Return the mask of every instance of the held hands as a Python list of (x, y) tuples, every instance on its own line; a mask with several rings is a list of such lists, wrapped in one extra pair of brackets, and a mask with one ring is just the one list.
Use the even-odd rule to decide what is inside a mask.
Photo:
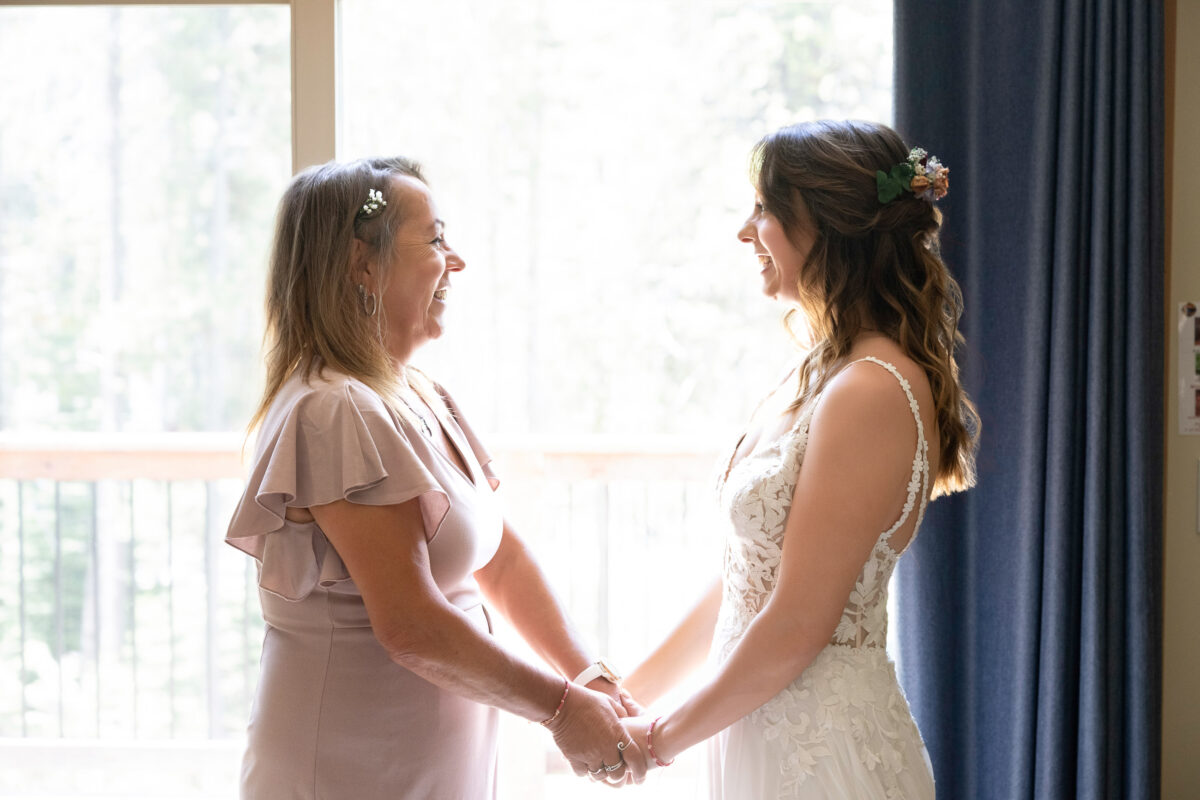
[(661, 761), (659, 751), (663, 750), (661, 741), (653, 738), (658, 734), (657, 723), (662, 718), (649, 715), (642, 708), (639, 714), (630, 716), (620, 721), (628, 737), (638, 744), (640, 748), (639, 756), (643, 759), (642, 768), (645, 772), (658, 767), (671, 765), (674, 759), (667, 761)]
[(560, 713), (546, 724), (559, 748), (578, 776), (588, 775), (594, 780), (614, 786), (642, 783), (646, 769), (646, 761), (637, 740), (631, 740), (618, 719), (629, 715), (627, 703), (640, 710), (631, 697), (626, 700), (615, 685), (599, 680), (595, 684), (605, 683), (612, 690), (601, 692), (573, 684), (569, 686)]
[(623, 688), (618, 688), (618, 696), (627, 714), (618, 715), (623, 717), (627, 715), (631, 717), (642, 716), (646, 714), (647, 710), (635, 700), (630, 692)]

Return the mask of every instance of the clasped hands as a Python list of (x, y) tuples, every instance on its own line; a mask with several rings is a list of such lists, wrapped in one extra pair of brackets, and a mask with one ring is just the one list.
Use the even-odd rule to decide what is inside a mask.
[(571, 685), (559, 717), (547, 725), (556, 743), (577, 776), (587, 775), (591, 780), (615, 787), (631, 784), (640, 784), (654, 761), (646, 751), (646, 732), (651, 720), (645, 716), (645, 711), (628, 692), (599, 678), (592, 683), (597, 689)]

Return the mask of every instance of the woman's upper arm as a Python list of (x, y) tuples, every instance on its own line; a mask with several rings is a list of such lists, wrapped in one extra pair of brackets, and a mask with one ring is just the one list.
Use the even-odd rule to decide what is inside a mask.
[(826, 641), (832, 636), (858, 575), (882, 533), (896, 521), (905, 500), (917, 439), (915, 423), (904, 392), (891, 374), (871, 364), (855, 364), (843, 371), (826, 389), (810, 423), (807, 446), (799, 472), (787, 523), (777, 585), (769, 605), (773, 613), (785, 614), (812, 631), (819, 641)]
[(423, 519), (418, 498), (397, 504), (374, 506), (339, 500), (309, 509), (321, 529), (341, 558), (362, 596), (376, 638), (394, 657), (419, 646), (419, 639), (428, 616), (420, 610), (423, 604), (441, 605), (445, 600), (432, 577)]

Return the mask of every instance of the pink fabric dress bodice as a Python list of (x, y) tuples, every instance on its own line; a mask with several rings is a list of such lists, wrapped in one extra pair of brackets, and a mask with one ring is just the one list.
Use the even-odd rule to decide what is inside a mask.
[(466, 473), (362, 382), (329, 371), (306, 381), (296, 375), (281, 388), (259, 432), (251, 476), (225, 540), (256, 559), (265, 630), (259, 680), (248, 731), (248, 745), (243, 765), (243, 798), (303, 800), (321, 798), (487, 798), (495, 795), (496, 711), (442, 690), (393, 662), (373, 635), (361, 595), (337, 553), (316, 523), (287, 520), (286, 509), (324, 504), (339, 499), (375, 506), (419, 500), (434, 580), (449, 602), (465, 612), (481, 632), (490, 632), (490, 622), (472, 573), (492, 559), (501, 538), (502, 520), (488, 456), (450, 398), (444, 395), (452, 416), (442, 428), (468, 468)]

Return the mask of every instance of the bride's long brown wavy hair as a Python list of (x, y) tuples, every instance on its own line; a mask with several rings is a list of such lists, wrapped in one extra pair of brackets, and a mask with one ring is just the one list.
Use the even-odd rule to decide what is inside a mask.
[(846, 360), (856, 336), (864, 330), (864, 320), (895, 341), (927, 374), (934, 400), (940, 451), (939, 472), (934, 481), (933, 497), (965, 489), (974, 484), (974, 456), (980, 425), (977, 410), (961, 386), (956, 351), (964, 341), (957, 327), (962, 313), (962, 292), (940, 256), (938, 239), (942, 216), (932, 203), (907, 192), (889, 203), (879, 203), (875, 174), (906, 160), (909, 151), (899, 135), (886, 125), (855, 121), (814, 121), (786, 127), (762, 139), (752, 151), (751, 176), (766, 210), (779, 220), (794, 244), (804, 223), (804, 210), (816, 229), (815, 240), (798, 277), (803, 314), (815, 342), (801, 364), (793, 409), (812, 401)]

